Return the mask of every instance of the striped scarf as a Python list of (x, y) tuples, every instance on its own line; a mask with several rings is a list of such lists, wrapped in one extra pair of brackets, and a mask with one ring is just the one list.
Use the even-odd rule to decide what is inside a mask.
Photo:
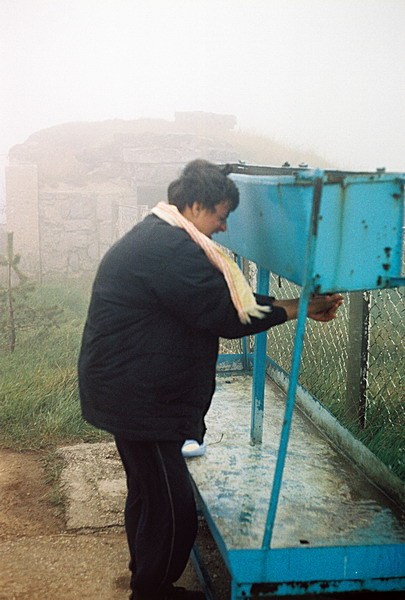
[(162, 202), (159, 202), (152, 210), (153, 214), (173, 226), (179, 227), (185, 230), (196, 244), (200, 246), (209, 260), (223, 275), (229, 289), (231, 299), (241, 321), (244, 325), (251, 322), (250, 317), (262, 318), (271, 311), (271, 307), (258, 305), (250, 287), (243, 274), (235, 262), (222, 250), (220, 246), (198, 230), (193, 224), (180, 213), (176, 206)]

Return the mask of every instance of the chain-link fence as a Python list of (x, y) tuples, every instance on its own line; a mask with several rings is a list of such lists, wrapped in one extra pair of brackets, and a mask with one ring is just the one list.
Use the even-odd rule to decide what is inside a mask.
[[(405, 412), (404, 408), (405, 336), (405, 314), (404, 287), (388, 290), (379, 290), (364, 294), (358, 293), (345, 294), (345, 301), (335, 320), (324, 325), (308, 319), (301, 365), (299, 383), (321, 402), (335, 417), (359, 439), (397, 475), (405, 480)], [(281, 326), (269, 329), (267, 339), (267, 355), (288, 373), (290, 368), (295, 336), (295, 322), (287, 322)], [(120, 206), (118, 213), (119, 234), (121, 235), (151, 211), (147, 206), (134, 207)], [(272, 275), (270, 281), (270, 294), (278, 298), (291, 298), (300, 296), (300, 288), (286, 280)], [(242, 340), (221, 340), (221, 353), (242, 353)], [(243, 268), (252, 288), (256, 290), (256, 266), (244, 260)], [(247, 352), (253, 352), (253, 337), (247, 340)]]
[[(336, 319), (326, 324), (308, 320), (306, 326), (305, 342), (302, 356), (299, 383), (321, 402), (335, 417), (359, 439), (398, 476), (405, 480), (405, 444), (404, 378), (405, 354), (403, 341), (405, 337), (405, 308), (403, 287), (387, 290), (379, 290), (364, 294), (358, 293), (344, 294), (345, 300)], [(291, 321), (269, 330), (267, 336), (267, 355), (286, 371), (290, 370), (295, 334), (295, 322)], [(270, 279), (270, 294), (278, 298), (291, 298), (300, 296), (300, 287), (272, 275)], [(221, 340), (221, 353), (241, 353), (241, 342), (238, 340)], [(255, 266), (250, 263), (247, 270), (252, 288), (256, 288)], [(248, 339), (248, 351), (253, 351), (253, 338)], [(365, 314), (359, 314), (359, 297)], [(365, 349), (363, 364), (359, 354)], [(368, 326), (364, 327), (361, 316)]]

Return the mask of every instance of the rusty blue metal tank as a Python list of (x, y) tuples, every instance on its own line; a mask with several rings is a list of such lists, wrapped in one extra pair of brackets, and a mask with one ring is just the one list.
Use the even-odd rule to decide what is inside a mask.
[[(240, 206), (229, 216), (227, 232), (218, 234), (214, 239), (236, 253), (299, 285), (303, 285), (306, 276), (305, 263), (308, 239), (312, 231), (316, 232), (317, 244), (313, 259), (313, 288), (321, 293), (340, 291), (368, 290), (391, 287), (401, 272), (402, 250), (402, 229), (404, 222), (403, 188), (405, 175), (381, 172), (369, 173), (354, 173), (305, 169), (237, 166), (231, 176), (240, 190)], [(320, 189), (314, 205), (314, 183)]]
[[(266, 333), (256, 335), (251, 383), (250, 420), (246, 410), (246, 397), (231, 391), (222, 396), (220, 410), (213, 419), (211, 430), (221, 440), (221, 416), (233, 432), (229, 441), (222, 442), (217, 458), (201, 457), (190, 466), (203, 511), (231, 577), (231, 600), (293, 595), (362, 591), (383, 592), (405, 590), (405, 529), (403, 517), (384, 503), (367, 498), (366, 484), (359, 492), (355, 475), (332, 459), (335, 469), (311, 459), (311, 445), (293, 437), (286, 471), (287, 452), (290, 440), (309, 300), (312, 293), (344, 292), (399, 287), (405, 282), (401, 272), (403, 241), (405, 175), (396, 173), (354, 173), (303, 168), (246, 166), (233, 164), (232, 178), (240, 190), (240, 207), (229, 216), (227, 231), (215, 236), (216, 241), (235, 253), (256, 263), (258, 267), (257, 292), (268, 294), (270, 271), (301, 286), (287, 396), (280, 406), (279, 427), (277, 434), (273, 432), (274, 423), (264, 415), (266, 367)], [(238, 368), (246, 369), (247, 357), (241, 355)], [(306, 524), (313, 519), (311, 534), (305, 535)], [(330, 485), (329, 501), (322, 478)], [(218, 365), (228, 360), (228, 356), (221, 356)], [(304, 475), (308, 462), (313, 468)], [(212, 597), (207, 586), (207, 598)]]

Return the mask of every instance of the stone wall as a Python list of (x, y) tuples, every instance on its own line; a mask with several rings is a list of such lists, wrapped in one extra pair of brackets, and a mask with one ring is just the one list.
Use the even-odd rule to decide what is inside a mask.
[(67, 276), (74, 276), (93, 273), (97, 266), (101, 257), (117, 237), (117, 208), (119, 198), (115, 195), (99, 193), (90, 193), (74, 191), (57, 191), (53, 192), (40, 192), (39, 197), (39, 213), (41, 248), (41, 268), (42, 278), (47, 279), (56, 278), (60, 275)]
[[(10, 165), (6, 170), (6, 230), (14, 232), (14, 250), (22, 257), (21, 270), (39, 279), (45, 280), (93, 274), (101, 258), (114, 241), (141, 219), (158, 200), (166, 200), (167, 185), (177, 177), (185, 164), (196, 158), (204, 158), (213, 162), (236, 162), (239, 156), (228, 143), (213, 136), (189, 131), (193, 121), (192, 116), (177, 117), (187, 130), (177, 131), (177, 124), (166, 125), (165, 131), (121, 132), (110, 136), (106, 142), (87, 140), (86, 148), (80, 147), (83, 138), (69, 134), (69, 127), (63, 126), (60, 140), (54, 141), (59, 131), (52, 129), (51, 134), (38, 132), (25, 144), (12, 151)], [(234, 124), (234, 118), (218, 115), (209, 122), (220, 126), (221, 131)], [(197, 126), (200, 130), (205, 120), (198, 112)], [(65, 173), (61, 167), (67, 165)]]
[(38, 170), (36, 164), (11, 164), (6, 170), (6, 230), (14, 233), (14, 253), (22, 255), (22, 268), (37, 278), (40, 274), (40, 256), (39, 219), (38, 190)]

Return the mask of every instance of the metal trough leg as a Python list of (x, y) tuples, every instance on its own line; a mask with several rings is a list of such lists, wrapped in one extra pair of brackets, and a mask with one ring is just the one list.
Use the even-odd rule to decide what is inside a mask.
[[(253, 445), (262, 443), (263, 423), (264, 399), (264, 393), (266, 370), (266, 355), (267, 333), (265, 332), (255, 335), (254, 361), (253, 366), (252, 412), (251, 415), (251, 444)], [(259, 268), (257, 276), (258, 280), (257, 286), (257, 290), (259, 294), (267, 295), (269, 290), (269, 279), (270, 275), (268, 270)]]
[(270, 547), (279, 497), (291, 426), (302, 353), (309, 300), (313, 289), (313, 269), (317, 238), (318, 220), (323, 187), (322, 178), (318, 177), (314, 181), (313, 204), (311, 218), (311, 229), (307, 245), (304, 287), (300, 298), (291, 370), (289, 387), (287, 396), (285, 413), (276, 465), (268, 511), (262, 545), (263, 550)]

